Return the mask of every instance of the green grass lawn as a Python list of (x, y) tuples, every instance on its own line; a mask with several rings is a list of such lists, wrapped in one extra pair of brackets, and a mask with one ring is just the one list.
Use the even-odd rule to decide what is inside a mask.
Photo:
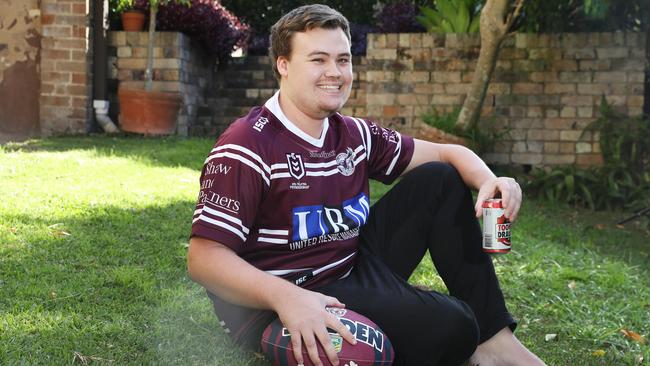
[[(213, 142), (207, 139), (159, 139), (94, 137), (49, 139), (0, 147), (0, 365), (128, 364), (269, 366), (258, 355), (238, 350), (221, 330), (202, 289), (187, 278), (185, 261), (191, 218), (198, 189), (200, 167)], [(650, 235), (632, 226), (620, 229), (612, 223), (625, 213), (594, 213), (527, 200), (514, 231), (512, 253), (494, 259), (509, 307), (519, 321), (518, 337), (550, 365), (650, 365), (650, 346), (625, 337), (622, 328), (650, 339)], [(429, 260), (425, 259), (411, 280), (445, 291)], [(374, 199), (387, 188), (373, 185)], [(553, 341), (545, 341), (546, 334), (558, 334)]]

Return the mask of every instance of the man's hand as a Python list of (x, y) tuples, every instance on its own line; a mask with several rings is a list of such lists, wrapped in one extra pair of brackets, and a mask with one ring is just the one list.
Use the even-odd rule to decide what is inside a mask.
[(317, 341), (321, 343), (329, 360), (332, 365), (338, 365), (338, 358), (330, 339), (327, 327), (337, 332), (349, 343), (356, 344), (355, 336), (332, 314), (326, 311), (325, 307), (342, 307), (346, 306), (335, 298), (307, 290), (299, 289), (296, 296), (287, 297), (280, 299), (274, 309), (278, 314), (280, 319), (291, 335), (291, 339), (294, 355), (299, 365), (304, 363), (302, 351), (303, 342), (307, 350), (310, 360), (317, 366), (323, 365), (318, 356)]
[(475, 207), (476, 215), (477, 218), (482, 216), (482, 205), (484, 201), (490, 198), (494, 198), (497, 192), (500, 192), (505, 215), (511, 222), (515, 221), (522, 202), (522, 192), (520, 186), (513, 178), (505, 177), (498, 177), (486, 180), (480, 187)]

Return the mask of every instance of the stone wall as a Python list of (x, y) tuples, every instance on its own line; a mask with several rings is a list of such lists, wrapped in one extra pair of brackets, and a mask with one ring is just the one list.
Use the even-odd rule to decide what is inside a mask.
[[(504, 42), (481, 114), (487, 118), (494, 118), (496, 128), (509, 130), (503, 141), (496, 144), (493, 151), (484, 157), (490, 162), (541, 165), (569, 164), (574, 163), (587, 165), (599, 163), (601, 159), (597, 136), (583, 129), (598, 116), (598, 109), (602, 94), (617, 109), (630, 116), (642, 115), (644, 99), (644, 72), (646, 65), (646, 34), (619, 32), (545, 35), (518, 34)], [(401, 118), (403, 131), (417, 135), (422, 123), (421, 115), (435, 108), (441, 112), (449, 112), (461, 105), (473, 76), (473, 70), (479, 51), (479, 40), (477, 36), (453, 34), (369, 34), (366, 72), (367, 86), (366, 102), (369, 114), (383, 120), (386, 116)]]
[[(153, 50), (154, 54), (154, 62), (153, 89), (159, 91), (174, 92), (179, 93), (184, 98), (177, 122), (177, 133), (186, 137), (197, 120), (199, 108), (205, 104), (205, 90), (209, 87), (212, 71), (215, 66), (214, 59), (204, 54), (191, 40), (188, 36), (177, 32), (156, 32), (156, 38)], [(111, 104), (110, 114), (114, 121), (119, 121), (119, 104), (116, 94), (119, 86), (135, 88), (144, 88), (144, 76), (146, 65), (148, 32), (122, 32), (109, 32), (108, 41), (109, 45), (108, 58), (109, 97)]]

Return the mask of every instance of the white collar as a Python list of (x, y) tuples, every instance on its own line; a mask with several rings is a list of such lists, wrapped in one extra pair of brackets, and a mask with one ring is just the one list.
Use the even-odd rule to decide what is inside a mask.
[(320, 138), (317, 139), (304, 132), (288, 119), (282, 110), (279, 103), (279, 95), (280, 91), (279, 90), (265, 103), (265, 107), (271, 111), (285, 127), (291, 132), (305, 141), (316, 147), (321, 148), (323, 147), (325, 137), (327, 133), (329, 126), (328, 118), (323, 119), (323, 126)]

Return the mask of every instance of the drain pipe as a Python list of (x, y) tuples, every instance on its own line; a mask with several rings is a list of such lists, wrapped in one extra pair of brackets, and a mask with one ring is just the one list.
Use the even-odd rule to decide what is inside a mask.
[(107, 46), (106, 40), (107, 4), (107, 0), (91, 2), (93, 9), (93, 94), (94, 98), (93, 103), (93, 107), (95, 111), (95, 120), (104, 131), (109, 134), (121, 132), (119, 130), (108, 115), (109, 105), (107, 98), (107, 83), (106, 85), (107, 74), (106, 70), (107, 66), (107, 54), (106, 50)]

